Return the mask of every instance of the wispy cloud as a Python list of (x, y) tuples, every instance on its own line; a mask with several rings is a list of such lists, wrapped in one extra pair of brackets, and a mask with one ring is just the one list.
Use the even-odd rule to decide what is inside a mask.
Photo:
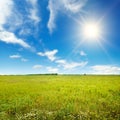
[(55, 49), (51, 51), (41, 52), (36, 53), (40, 56), (44, 56), (46, 57), (51, 61), (52, 61), (56, 60), (56, 56), (55, 56), (58, 51), (59, 50)]
[(9, 58), (14, 59), (19, 59), (23, 62), (27, 62), (29, 60), (22, 57), (22, 56), (18, 54), (13, 54), (15, 55), (10, 55)]
[(41, 69), (42, 67), (42, 65), (35, 65), (34, 64), (33, 69)]
[(32, 34), (31, 33), (31, 29), (25, 28), (24, 28), (20, 30), (19, 34), (20, 36), (23, 35), (24, 36)]
[(78, 0), (80, 1), (72, 0), (56, 0), (58, 1), (54, 0), (49, 0), (48, 6), (49, 12), (50, 10), (50, 15), (48, 23), (48, 25), (47, 25), (50, 32), (51, 33), (52, 33), (56, 26), (55, 22), (58, 14), (60, 12), (64, 12), (68, 14), (69, 16), (70, 13), (75, 14), (79, 12), (80, 12), (81, 9), (85, 4), (87, 0)]
[(83, 51), (81, 49), (80, 54), (82, 56), (86, 56), (87, 54)]
[(58, 73), (59, 69), (58, 68), (48, 67), (47, 68), (48, 72), (53, 73)]
[(87, 0), (62, 0), (63, 3), (66, 10), (72, 12), (72, 13), (76, 13), (80, 11), (83, 6), (85, 5), (86, 1)]
[(120, 74), (120, 67), (109, 65), (96, 65), (91, 67), (93, 72), (93, 73), (98, 74)]
[[(50, 12), (50, 15), (49, 20), (47, 26), (50, 32), (51, 33), (52, 33), (56, 26), (55, 21), (57, 13), (57, 7), (54, 5), (58, 5), (57, 4), (55, 0), (53, 3), (53, 0), (49, 0), (48, 8)], [(56, 4), (55, 4), (55, 3), (56, 3)]]
[(17, 54), (15, 55), (10, 55), (9, 57), (12, 59), (17, 59), (21, 58), (21, 56)]
[(30, 19), (34, 21), (35, 25), (36, 24), (41, 21), (41, 19), (38, 15), (37, 1), (38, 0), (25, 0), (29, 3), (30, 3), (32, 7), (29, 11), (30, 15), (29, 16)]
[(88, 62), (87, 61), (77, 62), (69, 62), (65, 60), (56, 60), (56, 64), (57, 63), (65, 69), (73, 69), (77, 67), (85, 67), (83, 66), (87, 65)]
[(12, 12), (12, 11), (14, 4), (12, 0), (3, 0), (5, 1), (0, 0), (0, 41), (7, 43), (16, 44), (18, 44), (26, 48), (30, 48), (30, 44), (29, 46), (26, 42), (23, 42), (25, 41), (21, 39), (16, 36), (15, 34), (4, 29), (3, 25), (4, 27), (4, 24), (8, 23), (7, 22), (7, 20), (10, 16), (11, 18)]
[(21, 58), (22, 63), (23, 62), (27, 62), (28, 60), (29, 59)]
[(11, 14), (13, 6), (13, 1), (11, 0), (0, 0), (0, 26), (6, 23), (7, 19)]
[(62, 59), (58, 59), (60, 60), (56, 60), (56, 63), (61, 64), (66, 64), (66, 60)]
[(16, 37), (14, 33), (5, 31), (4, 30), (0, 30), (0, 41), (7, 43), (16, 44), (18, 44), (24, 47), (25, 48), (30, 48), (30, 45), (25, 42), (23, 42), (25, 41), (21, 39)]

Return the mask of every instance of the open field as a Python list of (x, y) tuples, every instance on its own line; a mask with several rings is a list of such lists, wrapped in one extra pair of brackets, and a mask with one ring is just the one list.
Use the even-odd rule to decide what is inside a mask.
[(86, 76), (56, 75), (33, 75), (29, 76), (0, 76), (0, 120), (119, 120), (120, 118), (120, 76)]

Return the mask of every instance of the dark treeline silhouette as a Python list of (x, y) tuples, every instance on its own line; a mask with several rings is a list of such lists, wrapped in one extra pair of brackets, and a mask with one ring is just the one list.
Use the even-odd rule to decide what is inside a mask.
[(29, 75), (58, 75), (58, 73), (46, 73), (44, 74), (26, 74)]

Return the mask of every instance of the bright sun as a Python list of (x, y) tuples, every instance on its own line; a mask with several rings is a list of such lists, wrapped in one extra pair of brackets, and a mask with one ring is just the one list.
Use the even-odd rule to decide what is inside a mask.
[(83, 25), (83, 31), (82, 29), (83, 33), (83, 37), (90, 40), (95, 40), (99, 39), (101, 34), (100, 27), (99, 25), (93, 22), (94, 23), (90, 22), (92, 23), (87, 23)]

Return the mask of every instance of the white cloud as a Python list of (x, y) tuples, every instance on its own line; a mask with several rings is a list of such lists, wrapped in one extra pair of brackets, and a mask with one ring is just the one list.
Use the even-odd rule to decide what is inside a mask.
[(40, 20), (38, 16), (37, 15), (37, 10), (35, 9), (31, 9), (30, 12), (31, 16), (28, 16), (36, 23), (40, 22)]
[(56, 60), (56, 63), (62, 64), (66, 64), (66, 60), (60, 59), (61, 60)]
[(55, 49), (51, 51), (41, 52), (36, 53), (40, 56), (46, 56), (49, 60), (53, 61), (56, 60), (56, 56), (55, 55), (58, 51), (59, 50)]
[(79, 62), (68, 62), (65, 60), (56, 60), (56, 64), (57, 63), (65, 69), (73, 69), (77, 67), (85, 67), (83, 66), (87, 65), (88, 62), (87, 61)]
[(7, 19), (11, 14), (13, 6), (13, 1), (11, 0), (0, 0), (0, 26), (6, 23)]
[(34, 7), (36, 5), (37, 1), (38, 0), (27, 0), (25, 1), (30, 2)]
[(22, 56), (18, 54), (14, 54), (16, 55), (10, 55), (9, 58), (14, 59), (20, 59), (20, 57), (22, 62), (27, 62), (28, 60), (29, 59), (22, 58)]
[(109, 65), (96, 65), (91, 67), (93, 71), (93, 73), (100, 74), (120, 74), (120, 67)]
[(81, 67), (85, 66), (88, 62), (84, 62), (76, 63), (78, 62), (74, 62), (70, 63), (67, 63), (63, 65), (64, 69), (72, 69), (77, 67)]
[(27, 2), (29, 2), (32, 6), (32, 7), (29, 11), (30, 15), (29, 16), (30, 19), (34, 21), (35, 25), (36, 24), (41, 21), (41, 19), (38, 15), (37, 2), (37, 0), (27, 0)]
[(87, 55), (84, 51), (80, 51), (80, 55), (82, 56), (86, 56)]
[(30, 45), (29, 45), (21, 39), (17, 38), (14, 33), (5, 31), (4, 30), (0, 30), (0, 41), (7, 43), (16, 44), (18, 44), (26, 48), (30, 48)]
[(87, 0), (78, 0), (80, 1), (72, 0), (56, 0), (58, 1), (54, 0), (49, 0), (48, 6), (49, 12), (50, 10), (50, 15), (48, 23), (48, 25), (47, 25), (50, 32), (51, 33), (52, 33), (56, 26), (55, 21), (58, 13), (60, 12), (64, 12), (67, 14), (65, 15), (72, 13), (74, 14), (80, 12), (81, 9), (85, 4)]
[(29, 59), (22, 58), (21, 61), (23, 62), (27, 62), (28, 60)]
[(48, 8), (50, 12), (50, 15), (49, 20), (47, 26), (50, 32), (51, 33), (52, 33), (56, 26), (55, 24), (55, 20), (57, 12), (57, 10), (55, 6), (53, 5), (57, 2), (53, 1), (55, 2), (54, 4), (52, 0), (49, 0)]
[(29, 29), (24, 29), (26, 28), (22, 29), (21, 29), (19, 33), (19, 35), (27, 35), (31, 34), (31, 30)]
[(58, 73), (59, 69), (57, 68), (47, 67), (48, 72), (54, 73)]
[(64, 5), (65, 9), (73, 13), (75, 13), (79, 12), (81, 8), (85, 5), (86, 0), (62, 0), (62, 1)]
[(0, 41), (7, 43), (16, 44), (18, 44), (26, 48), (30, 48), (30, 46), (25, 42), (24, 41), (24, 40), (17, 38), (15, 34), (11, 32), (9, 32), (5, 30), (4, 31), (3, 25), (7, 23), (8, 21), (7, 20), (10, 16), (11, 18), (12, 12), (12, 11), (14, 4), (12, 0), (0, 0)]
[(15, 28), (13, 27), (19, 26), (17, 25), (21, 25), (21, 20), (22, 22), (21, 15), (20, 16), (19, 12), (17, 12), (15, 7), (14, 0), (0, 0), (0, 28), (3, 28), (3, 25), (6, 25), (10, 27), (6, 28), (11, 31)]
[(10, 55), (9, 57), (12, 59), (16, 59), (21, 58), (21, 56), (17, 54), (15, 55)]
[(43, 67), (40, 65), (35, 65), (34, 64), (33, 69), (39, 69)]

